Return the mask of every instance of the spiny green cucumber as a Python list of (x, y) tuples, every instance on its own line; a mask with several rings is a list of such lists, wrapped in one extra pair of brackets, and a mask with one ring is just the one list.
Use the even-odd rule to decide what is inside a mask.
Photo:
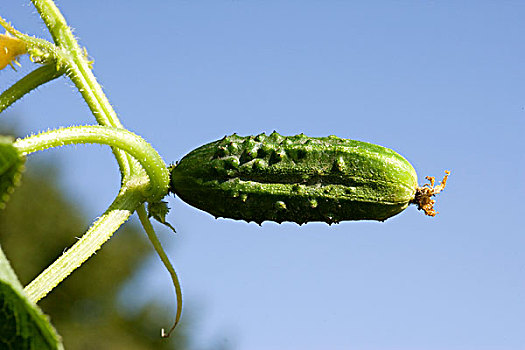
[(346, 220), (384, 220), (401, 212), (411, 203), (415, 203), (429, 215), (435, 215), (430, 197), (442, 189), (435, 191), (433, 186), (418, 187), (416, 171), (407, 160), (390, 149), (365, 142), (344, 139), (333, 136), (323, 137), (308, 137), (303, 134), (292, 136), (282, 136), (273, 131), (273, 134), (241, 137), (235, 134), (202, 146), (192, 151), (171, 168), (171, 190), (184, 201), (215, 216), (253, 221), (259, 224), (266, 220), (278, 222), (291, 221), (300, 224), (313, 221), (323, 221), (330, 224)]

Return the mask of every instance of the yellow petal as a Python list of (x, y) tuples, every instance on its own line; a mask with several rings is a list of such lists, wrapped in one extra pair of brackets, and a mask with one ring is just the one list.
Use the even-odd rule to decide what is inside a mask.
[(12, 37), (6, 34), (0, 34), (0, 70), (6, 67), (8, 64), (12, 66), (13, 62), (17, 63), (16, 58), (21, 55), (27, 53), (27, 48), (24, 42), (17, 38)]

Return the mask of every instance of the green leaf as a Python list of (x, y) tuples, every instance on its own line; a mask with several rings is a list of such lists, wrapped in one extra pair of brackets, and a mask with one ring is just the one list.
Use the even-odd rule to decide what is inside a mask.
[(25, 157), (21, 155), (17, 148), (13, 146), (13, 138), (0, 135), (0, 209), (3, 209), (15, 187), (20, 183), (21, 174), (24, 168)]
[(0, 349), (13, 350), (31, 350), (64, 349), (58, 336), (46, 317), (36, 305), (31, 303), (25, 296), (22, 287), (10, 265), (2, 250), (0, 248)]

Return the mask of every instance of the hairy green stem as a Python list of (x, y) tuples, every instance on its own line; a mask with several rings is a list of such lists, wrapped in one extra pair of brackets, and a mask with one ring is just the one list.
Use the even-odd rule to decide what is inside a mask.
[(177, 307), (175, 320), (173, 325), (169, 331), (166, 334), (163, 328), (161, 331), (161, 337), (169, 337), (177, 325), (182, 315), (182, 293), (180, 283), (177, 274), (165, 252), (150, 222), (143, 204), (136, 209), (136, 210), (140, 220), (153, 246), (170, 275), (175, 289), (176, 295)]
[[(17, 38), (24, 41), (30, 52), (32, 48), (33, 49), (39, 49), (44, 56), (47, 54), (55, 57), (59, 55), (60, 49), (55, 45), (44, 39), (34, 37), (23, 33), (14, 28), (9, 22), (0, 16), (0, 24), (8, 33)], [(39, 57), (40, 60), (46, 57)]]
[[(65, 128), (46, 132), (15, 141), (15, 145), (24, 155), (49, 148), (78, 143), (97, 143), (111, 146), (122, 174), (122, 188), (112, 205), (93, 225), (82, 238), (25, 288), (30, 300), (37, 302), (93, 254), (129, 217), (136, 209), (147, 233), (161, 259), (166, 266), (173, 280), (177, 297), (177, 310), (175, 323), (168, 336), (180, 319), (182, 308), (182, 298), (180, 286), (177, 276), (155, 234), (144, 208), (144, 201), (156, 202), (163, 198), (167, 193), (169, 184), (169, 173), (165, 164), (156, 151), (140, 137), (124, 129), (112, 107), (92, 72), (85, 50), (81, 48), (64, 18), (52, 0), (31, 0), (51, 33), (55, 44), (20, 33), (0, 16), (0, 24), (9, 32), (25, 42), (29, 52), (36, 61), (47, 65), (32, 72), (0, 96), (0, 111), (36, 87), (54, 78), (54, 74), (65, 72), (77, 87), (100, 126), (85, 126)], [(50, 64), (54, 65), (54, 71), (50, 68)], [(149, 179), (144, 174), (144, 170)]]
[[(40, 62), (47, 62), (56, 64), (58, 70), (64, 69), (66, 73), (74, 83), (82, 95), (95, 118), (100, 125), (122, 127), (116, 114), (93, 74), (84, 52), (80, 47), (60, 12), (51, 0), (34, 0), (33, 2), (49, 30), (56, 44), (21, 33), (0, 16), (0, 23), (9, 33), (25, 42), (31, 55)], [(112, 149), (118, 163), (123, 179), (140, 170), (133, 166), (132, 158), (120, 149)]]
[(78, 126), (53, 130), (45, 132), (22, 139), (17, 140), (13, 145), (24, 155), (55, 147), (73, 144), (92, 143), (105, 144), (124, 151), (132, 155), (143, 167), (150, 179), (150, 186), (146, 194), (148, 200), (154, 201), (162, 199), (168, 193), (169, 181), (169, 172), (164, 162), (156, 150), (143, 139), (135, 134), (127, 130), (118, 128), (101, 126)]
[(70, 29), (60, 11), (56, 6), (52, 0), (32, 0), (33, 5), (34, 5), (51, 34), (55, 43), (60, 46), (80, 50), (76, 41)]
[[(49, 30), (56, 44), (69, 54), (70, 58), (65, 61), (67, 68), (67, 73), (85, 100), (97, 121), (101, 125), (117, 127), (122, 127), (122, 125), (98, 82), (93, 74), (88, 61), (83, 50), (79, 46), (77, 41), (61, 13), (52, 0), (32, 0), (33, 3)], [(124, 178), (139, 170), (133, 167), (130, 157), (123, 152), (118, 150), (113, 150)]]
[(98, 250), (129, 217), (142, 202), (143, 197), (140, 189), (141, 185), (136, 188), (123, 187), (121, 191), (107, 211), (103, 214), (75, 244), (47, 268), (28, 285), (23, 289), (30, 300), (35, 303), (44, 297), (55, 287), (85, 261)]
[(56, 66), (52, 64), (48, 64), (34, 70), (18, 81), (6, 90), (0, 95), (0, 113), (25, 95), (39, 86), (57, 78), (64, 74), (64, 70), (57, 70)]
[[(68, 62), (68, 76), (76, 86), (91, 110), (97, 122), (101, 125), (123, 128), (106, 96), (103, 92), (101, 87), (96, 80), (84, 56), (74, 56), (72, 62)], [(138, 170), (133, 168), (130, 156), (118, 150), (114, 150), (115, 156), (119, 164), (123, 177), (129, 176)]]

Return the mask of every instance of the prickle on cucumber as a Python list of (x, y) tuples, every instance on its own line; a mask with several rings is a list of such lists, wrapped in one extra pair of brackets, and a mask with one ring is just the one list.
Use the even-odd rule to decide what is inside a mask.
[(434, 187), (434, 179), (427, 177), (431, 183), (418, 188), (416, 171), (407, 160), (390, 149), (369, 143), (330, 136), (326, 137), (308, 137), (303, 134), (292, 136), (282, 136), (275, 132), (269, 135), (263, 134), (243, 137), (234, 134), (195, 149), (170, 168), (171, 177), (170, 190), (187, 203), (215, 216), (256, 222), (260, 224), (266, 220), (278, 222), (289, 221), (301, 224), (313, 221), (321, 221), (331, 224), (346, 220), (376, 220), (383, 221), (403, 211), (410, 203), (414, 203), (428, 215), (435, 216), (432, 197), (445, 187), (448, 171), (440, 185)]

